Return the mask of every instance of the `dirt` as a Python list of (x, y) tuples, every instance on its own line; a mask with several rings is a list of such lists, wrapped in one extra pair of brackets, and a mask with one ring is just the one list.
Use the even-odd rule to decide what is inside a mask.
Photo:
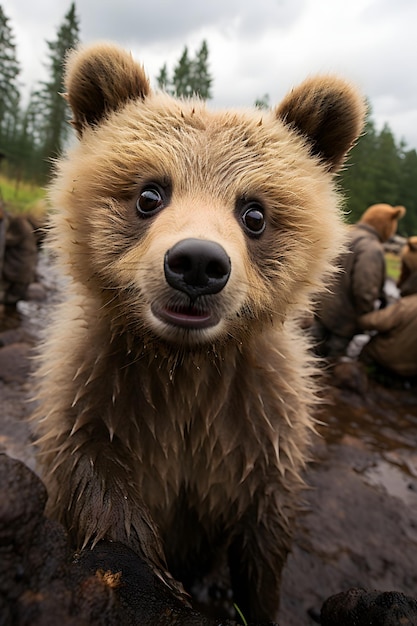
[(295, 542), (284, 573), (282, 593), (281, 618), (282, 626), (307, 626), (315, 623), (308, 613), (318, 614), (322, 604), (329, 596), (353, 587), (361, 587), (369, 590), (400, 591), (413, 597), (417, 586), (417, 431), (417, 390), (389, 390), (372, 383), (362, 397), (353, 392), (335, 388), (330, 391), (335, 404), (323, 411), (322, 418), (327, 424), (320, 429), (324, 439), (316, 447), (316, 460), (306, 477), (312, 489), (307, 493), (308, 511), (301, 517)]
[[(323, 603), (329, 596), (353, 587), (362, 587), (369, 590), (398, 591), (414, 597), (417, 587), (417, 389), (413, 382), (392, 385), (389, 380), (383, 385), (368, 378), (356, 361), (340, 364), (329, 376), (329, 385), (318, 416), (323, 423), (319, 427), (320, 435), (314, 447), (314, 459), (305, 477), (309, 486), (305, 498), (305, 510), (300, 518), (292, 551), (284, 571), (279, 622), (282, 626), (313, 626)], [(30, 425), (26, 420), (31, 411), (29, 372), (33, 348), (45, 324), (51, 305), (57, 298), (57, 282), (46, 257), (42, 256), (39, 265), (39, 284), (32, 287), (30, 301), (19, 303), (17, 315), (0, 317), (0, 397), (2, 409), (0, 420), (0, 450), (22, 461), (33, 469), (35, 465)]]

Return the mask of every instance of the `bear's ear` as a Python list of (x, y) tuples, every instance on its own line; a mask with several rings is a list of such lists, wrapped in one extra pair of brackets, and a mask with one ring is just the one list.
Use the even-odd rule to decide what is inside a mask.
[(403, 218), (406, 213), (406, 208), (403, 206), (395, 206), (393, 210), (393, 219), (399, 219)]
[(364, 123), (366, 111), (365, 101), (351, 84), (337, 77), (331, 76), (318, 76), (306, 80), (299, 86), (291, 91), (276, 109), (276, 116), (304, 137), (310, 144), (312, 154), (320, 157), (327, 168), (331, 172), (335, 172), (340, 169), (347, 153), (361, 133)]
[(407, 243), (411, 252), (417, 252), (417, 236), (412, 236), (408, 238)]
[(93, 126), (100, 122), (107, 113), (124, 105), (128, 100), (146, 97), (150, 91), (150, 85), (142, 66), (136, 63), (130, 54), (112, 44), (101, 43), (73, 51), (68, 56), (66, 66), (65, 86), (66, 90), (65, 96), (72, 110), (73, 116), (72, 123), (80, 137), (87, 126)]

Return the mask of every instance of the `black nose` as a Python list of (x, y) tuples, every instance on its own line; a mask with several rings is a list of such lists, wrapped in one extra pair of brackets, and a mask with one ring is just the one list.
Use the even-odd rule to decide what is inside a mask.
[(223, 289), (229, 278), (231, 270), (231, 262), (223, 247), (215, 242), (209, 240), (189, 238), (181, 241), (176, 244), (166, 253), (164, 261), (164, 269), (166, 280), (172, 287), (185, 293), (193, 299), (201, 295), (218, 293)]

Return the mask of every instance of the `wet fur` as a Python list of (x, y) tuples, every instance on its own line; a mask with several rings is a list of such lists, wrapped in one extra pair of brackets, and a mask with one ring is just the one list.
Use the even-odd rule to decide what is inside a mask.
[[(151, 91), (142, 69), (125, 52), (104, 43), (73, 54), (68, 63), (67, 92), (80, 142), (59, 164), (50, 195), (53, 211), (49, 243), (68, 282), (66, 298), (57, 311), (40, 356), (38, 421), (40, 460), (49, 493), (49, 513), (64, 523), (80, 547), (106, 537), (128, 544), (149, 560), (167, 583), (180, 590), (166, 572), (164, 554), (171, 573), (187, 584), (214, 558), (216, 549), (228, 552), (235, 599), (249, 619), (274, 619), (278, 608), (280, 575), (290, 544), (313, 423), (311, 412), (315, 401), (314, 368), (296, 317), (308, 307), (311, 293), (321, 287), (344, 238), (333, 174), (362, 129), (364, 104), (352, 86), (331, 76), (313, 78), (294, 90), (275, 111), (209, 111), (200, 100), (182, 101)], [(202, 300), (221, 320), (214, 328), (192, 331), (164, 326), (151, 312), (152, 303), (173, 299), (185, 305), (185, 294), (175, 293), (164, 279), (163, 261), (166, 250), (188, 236), (219, 242), (231, 260), (232, 273), (225, 289)], [(140, 219), (134, 206), (142, 186), (151, 180), (166, 186), (170, 204), (153, 218)], [(258, 239), (248, 236), (240, 222), (239, 205), (253, 198), (263, 203), (268, 227)]]

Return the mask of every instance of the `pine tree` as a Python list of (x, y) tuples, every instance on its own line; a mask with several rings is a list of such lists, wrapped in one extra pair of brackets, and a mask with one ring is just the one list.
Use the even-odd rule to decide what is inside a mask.
[(404, 143), (398, 145), (392, 132), (386, 123), (378, 134), (372, 119), (368, 118), (366, 125), (365, 132), (351, 152), (347, 165), (341, 176), (341, 181), (346, 197), (347, 218), (349, 222), (356, 222), (369, 205), (380, 203), (387, 203), (393, 205), (405, 205), (408, 214), (399, 223), (399, 232), (408, 235), (417, 233), (417, 155), (415, 149), (406, 153)]
[(70, 130), (69, 119), (69, 109), (65, 100), (62, 96), (66, 54), (70, 49), (75, 48), (79, 42), (79, 22), (76, 12), (75, 3), (73, 2), (61, 25), (58, 30), (56, 40), (48, 41), (50, 78), (46, 81), (41, 83), (41, 87), (34, 95), (32, 106), (42, 112), (41, 137), (42, 148), (45, 168), (43, 172), (46, 176), (49, 172), (51, 159), (56, 158), (62, 151), (68, 138)]
[(184, 96), (192, 96), (191, 73), (192, 64), (188, 56), (188, 49), (186, 45), (177, 65), (174, 69), (173, 80), (172, 79), (174, 94), (179, 97)]
[(42, 132), (42, 126), (44, 122), (42, 112), (39, 108), (39, 103), (36, 95), (32, 91), (27, 107), (20, 113), (19, 126), (19, 131), (16, 139), (15, 148), (19, 156), (12, 175), (19, 179), (24, 178), (31, 181), (42, 180), (45, 168), (43, 163), (44, 147), (44, 136)]
[(266, 93), (262, 98), (258, 98), (256, 99), (254, 104), (255, 108), (257, 108), (263, 110), (269, 110), (271, 107), (270, 102), (270, 98), (269, 94)]
[(9, 20), (5, 15), (0, 5), (0, 151), (9, 155), (12, 148), (16, 131), (18, 116), (20, 96), (18, 82), (18, 77), (20, 73), (20, 67), (16, 55), (16, 48), (11, 27), (9, 25)]
[(162, 66), (162, 67), (159, 74), (157, 78), (157, 82), (159, 89), (160, 89), (164, 91), (169, 91), (170, 86), (170, 82), (168, 74), (168, 71), (166, 63)]
[(211, 99), (211, 89), (212, 79), (209, 73), (208, 66), (208, 55), (209, 53), (207, 43), (204, 39), (200, 49), (197, 53), (195, 58), (191, 63), (191, 86), (192, 94), (196, 94), (204, 100)]
[(190, 58), (187, 46), (185, 46), (182, 54), (177, 64), (174, 68), (172, 79), (170, 78), (166, 63), (161, 69), (157, 78), (157, 83), (160, 88), (177, 97), (190, 97), (196, 95), (205, 100), (211, 98), (211, 87), (213, 80), (208, 69), (208, 59), (209, 51), (206, 41), (203, 40), (202, 44), (194, 59)]
[(417, 152), (415, 149), (403, 152), (401, 168), (400, 189), (399, 203), (407, 208), (406, 216), (399, 222), (399, 232), (408, 236), (417, 235)]
[(352, 223), (357, 221), (369, 205), (376, 203), (378, 179), (377, 181), (376, 155), (378, 150), (378, 135), (372, 118), (368, 117), (366, 122), (365, 131), (357, 143), (351, 151), (346, 166), (341, 175), (341, 182), (346, 198), (346, 202), (347, 220)]
[(376, 164), (378, 172), (379, 186), (378, 190), (382, 201), (393, 205), (400, 204), (399, 199), (402, 192), (400, 188), (401, 166), (400, 148), (398, 147), (394, 136), (388, 124), (384, 124), (378, 138), (378, 148)]

